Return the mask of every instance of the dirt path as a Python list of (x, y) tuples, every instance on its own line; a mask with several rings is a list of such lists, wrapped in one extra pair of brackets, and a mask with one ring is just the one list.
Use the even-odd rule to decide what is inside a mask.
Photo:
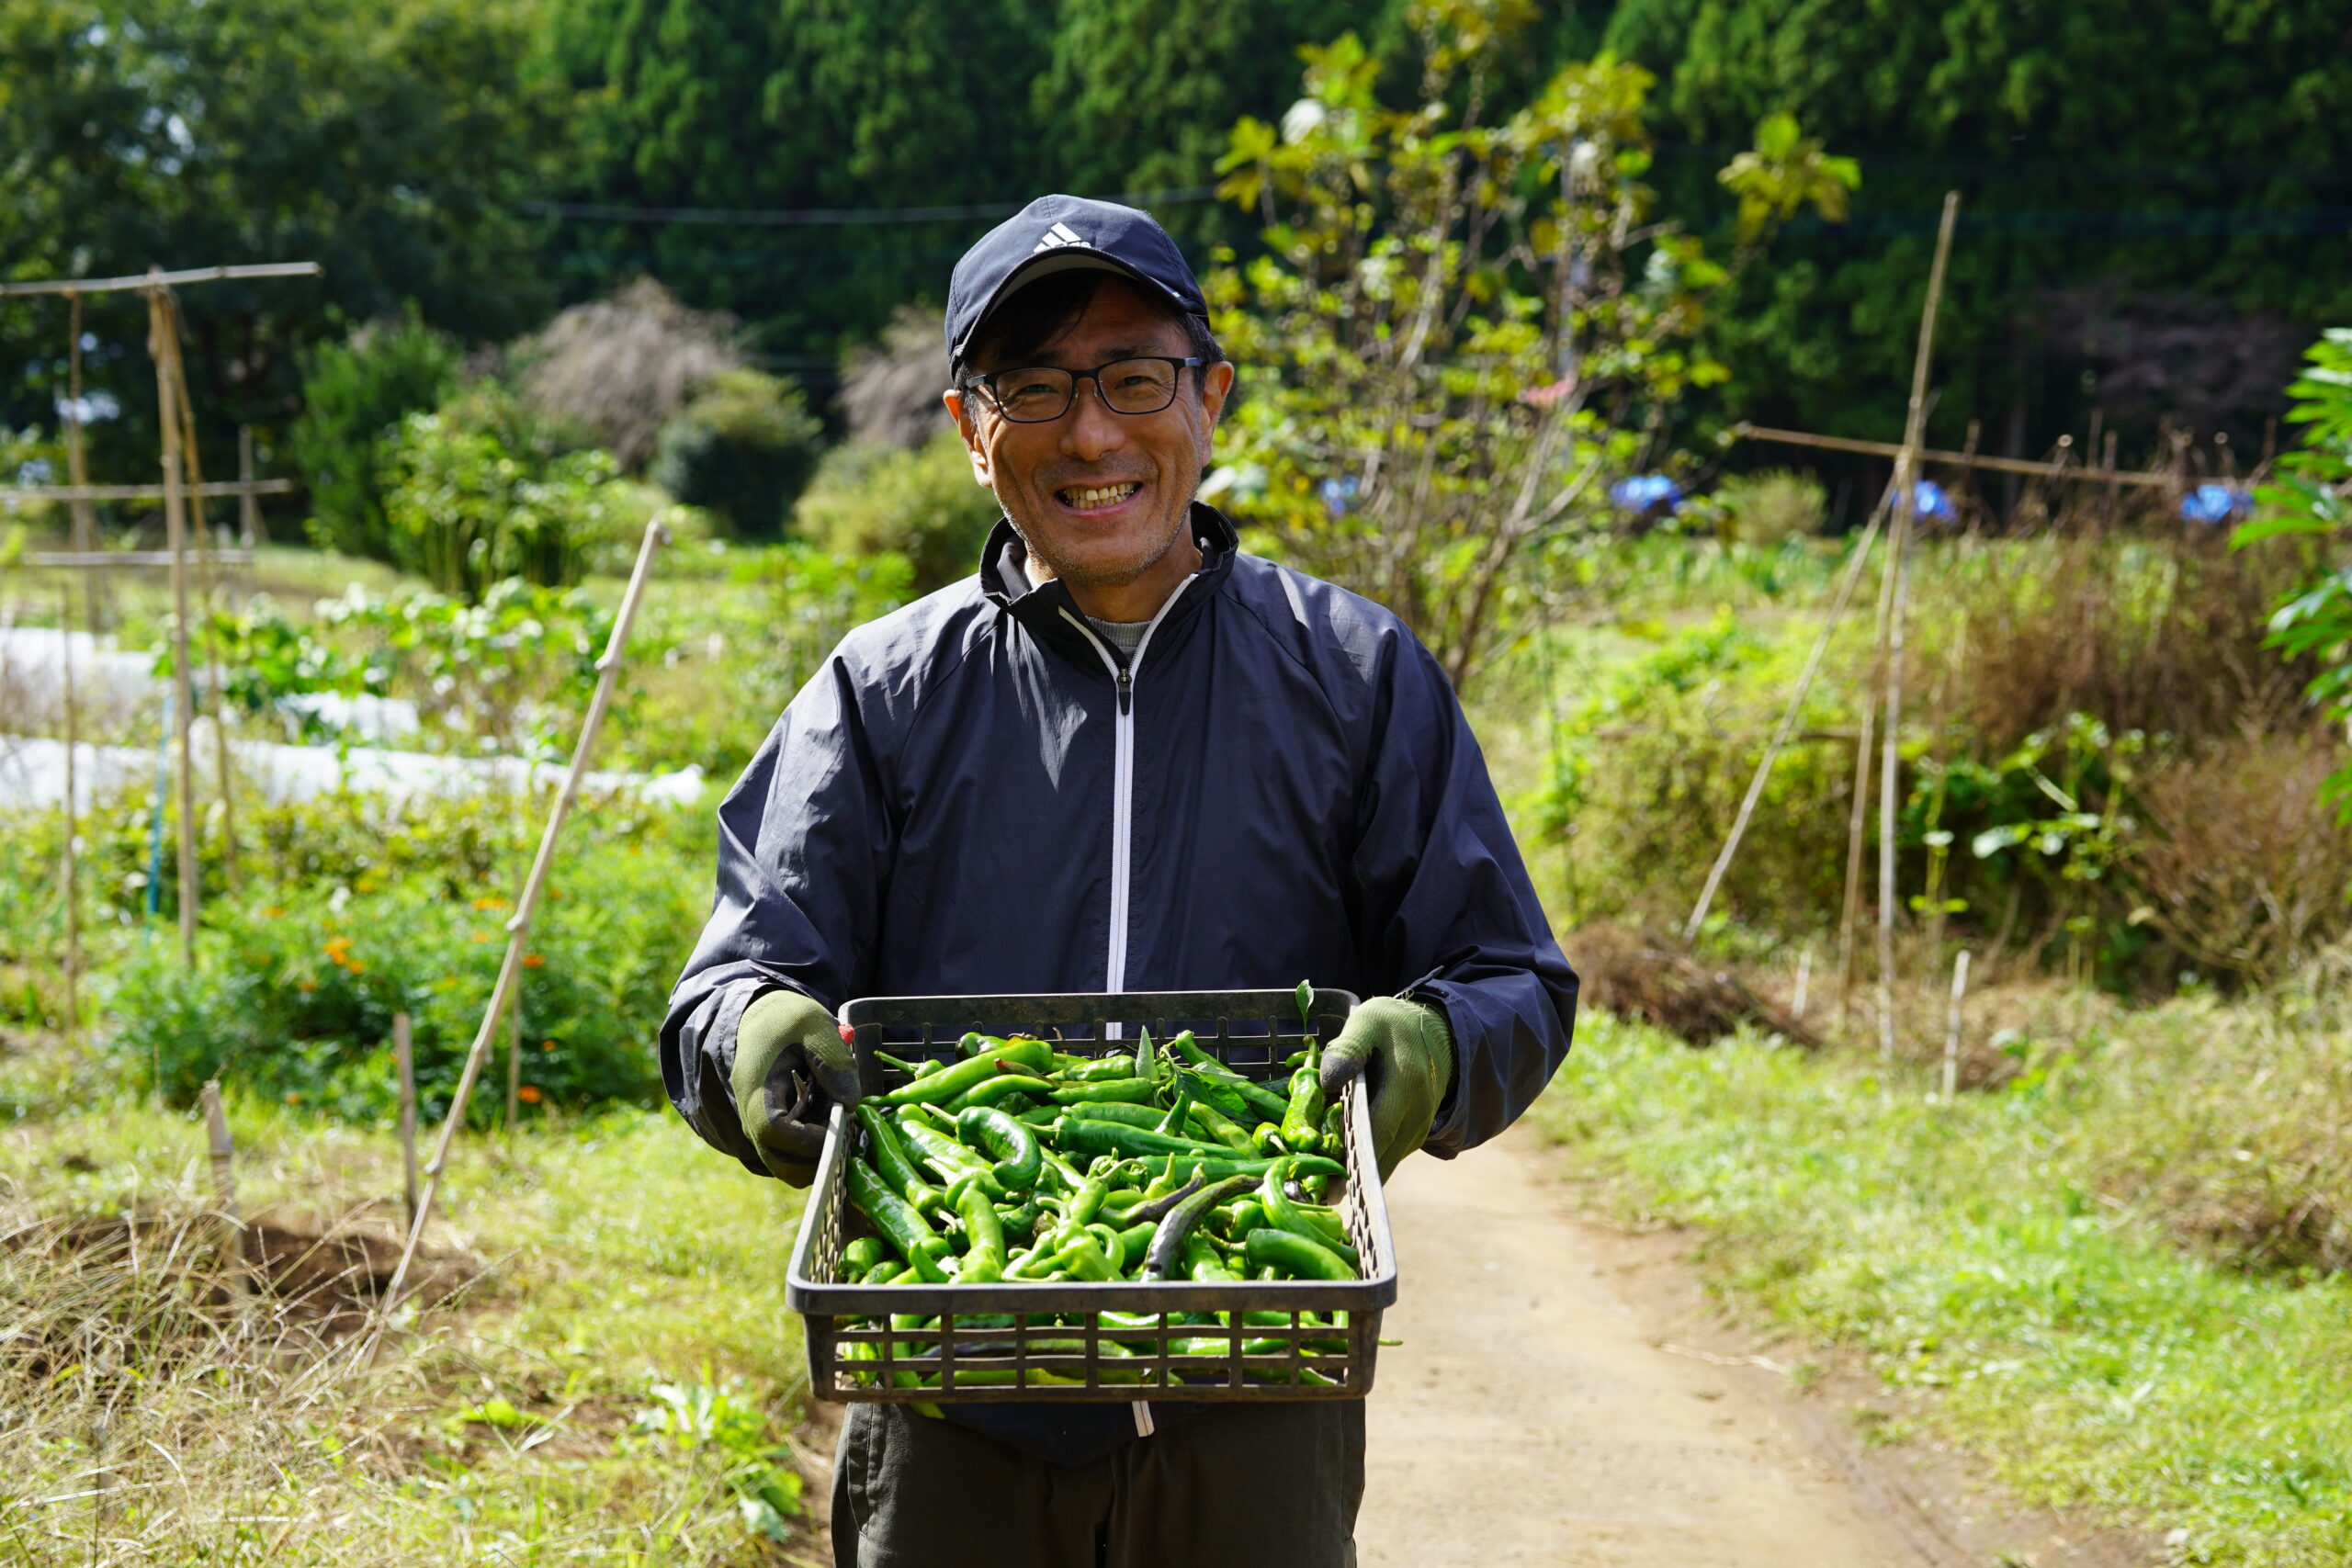
[(1936, 1568), (1968, 1560), (1920, 1541), (1899, 1500), (1825, 1445), (1817, 1416), (1802, 1412), (1778, 1375), (1710, 1349), (1706, 1327), (1635, 1281), (1634, 1244), (1576, 1218), (1540, 1135), (1521, 1130), (1453, 1163), (1417, 1158), (1399, 1173), (1389, 1198), (1404, 1289), (1383, 1330), (1404, 1344), (1383, 1348), (1369, 1414), (1368, 1489), (1357, 1537), (1364, 1568), (1559, 1564), (1590, 1568)]

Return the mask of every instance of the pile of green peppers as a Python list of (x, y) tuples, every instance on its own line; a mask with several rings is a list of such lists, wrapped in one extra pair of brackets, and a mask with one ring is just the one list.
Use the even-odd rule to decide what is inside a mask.
[(1236, 1072), (1198, 1046), (1189, 1031), (1156, 1048), (1146, 1032), (1133, 1051), (1091, 1057), (1063, 1055), (1044, 1040), (965, 1035), (956, 1062), (881, 1060), (907, 1075), (904, 1083), (856, 1107), (864, 1147), (848, 1161), (847, 1195), (874, 1232), (845, 1247), (837, 1278), (865, 1283), (1290, 1279), (1355, 1280), (1361, 1261), (1339, 1214), (1322, 1200), (1345, 1171), (1336, 1106), (1327, 1106), (1319, 1080), (1320, 1044), (1310, 1037), (1282, 1092)]

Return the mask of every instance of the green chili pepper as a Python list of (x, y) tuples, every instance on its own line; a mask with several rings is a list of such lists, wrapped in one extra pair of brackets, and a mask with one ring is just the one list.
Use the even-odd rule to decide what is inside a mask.
[(1196, 1281), (1238, 1281), (1243, 1277), (1227, 1264), (1208, 1238), (1197, 1234), (1186, 1238), (1182, 1248), (1183, 1276)]
[(1121, 1247), (1119, 1259), (1123, 1273), (1137, 1267), (1146, 1258), (1151, 1241), (1159, 1227), (1159, 1221), (1145, 1221), (1116, 1232)]
[(1076, 1190), (1066, 1208), (1064, 1216), (1066, 1226), (1082, 1226), (1095, 1219), (1108, 1195), (1109, 1184), (1106, 1178), (1099, 1175), (1088, 1177)]
[(1289, 1150), (1282, 1138), (1279, 1124), (1261, 1122), (1251, 1132), (1251, 1145), (1266, 1157), (1276, 1158), (1294, 1151)]
[(1208, 1137), (1223, 1144), (1243, 1156), (1254, 1156), (1255, 1150), (1247, 1130), (1217, 1107), (1199, 1096), (1194, 1080), (1188, 1080), (1187, 1087), (1195, 1087), (1195, 1097), (1190, 1111), (1191, 1119)]
[(901, 1131), (915, 1151), (950, 1185), (966, 1176), (978, 1174), (985, 1178), (985, 1185), (991, 1190), (991, 1196), (1007, 1196), (995, 1178), (988, 1161), (955, 1139), (922, 1122), (909, 1119), (899, 1122)]
[(1355, 1280), (1358, 1277), (1357, 1269), (1328, 1247), (1313, 1238), (1283, 1229), (1268, 1228), (1252, 1231), (1245, 1241), (1245, 1257), (1255, 1269), (1273, 1269), (1289, 1277), (1332, 1280)]
[(1005, 1243), (1001, 1224), (988, 1196), (976, 1179), (967, 1178), (951, 1189), (950, 1199), (964, 1225), (967, 1247), (957, 1279), (969, 1283), (994, 1281), (1002, 1279), (1006, 1260)]
[(1132, 1077), (1106, 1080), (1081, 1082), (1053, 1090), (1050, 1097), (1056, 1104), (1068, 1106), (1080, 1103), (1122, 1102), (1148, 1105), (1156, 1099), (1156, 1085)]
[(1019, 1207), (999, 1210), (1000, 1227), (1007, 1236), (1018, 1235), (1025, 1240), (1033, 1235), (1042, 1212), (1035, 1197), (1032, 1192)]
[(853, 1112), (865, 1132), (872, 1159), (886, 1181), (921, 1213), (936, 1213), (943, 1205), (941, 1191), (924, 1181), (901, 1143), (898, 1130), (881, 1111), (868, 1102), (861, 1102)]
[(884, 1243), (877, 1237), (867, 1236), (856, 1238), (845, 1246), (842, 1254), (839, 1272), (843, 1277), (869, 1272), (886, 1261), (888, 1255)]
[(1185, 1240), (1194, 1232), (1204, 1214), (1249, 1187), (1248, 1178), (1236, 1176), (1210, 1183), (1178, 1203), (1159, 1224), (1140, 1277), (1147, 1280), (1163, 1280), (1170, 1278), (1184, 1253)]
[(954, 1100), (994, 1076), (1025, 1069), (1028, 1075), (1043, 1075), (1048, 1068), (1052, 1053), (1042, 1042), (1014, 1042), (989, 1049), (890, 1091), (879, 1098), (884, 1104), (942, 1103)]
[(1238, 1243), (1254, 1230), (1266, 1226), (1270, 1222), (1263, 1205), (1254, 1196), (1222, 1207), (1217, 1212), (1221, 1221), (1221, 1232), (1229, 1243)]
[(1054, 1086), (1046, 1079), (1017, 1074), (1006, 1074), (985, 1080), (944, 1106), (952, 1112), (959, 1112), (974, 1106), (1002, 1106), (1008, 1099), (1021, 1094), (1032, 1097), (1032, 1104), (1050, 1097)]
[(1296, 1156), (1275, 1162), (1263, 1178), (1257, 1197), (1273, 1228), (1311, 1237), (1337, 1254), (1353, 1270), (1361, 1262), (1355, 1249), (1348, 1244), (1343, 1228), (1337, 1236), (1328, 1234), (1307, 1211), (1287, 1195), (1283, 1183), (1292, 1178)]
[(1042, 1156), (1036, 1137), (1031, 1130), (1000, 1110), (985, 1106), (975, 1106), (959, 1112), (956, 1122), (959, 1136), (996, 1157), (992, 1172), (1006, 1192), (1024, 1191), (1035, 1186), (1042, 1171)]
[(1187, 1030), (1170, 1041), (1171, 1048), (1192, 1064), (1198, 1073), (1215, 1082), (1225, 1084), (1244, 1099), (1262, 1118), (1278, 1123), (1288, 1106), (1284, 1099), (1238, 1073), (1200, 1048), (1194, 1042), (1193, 1032)]
[(1082, 1084), (1131, 1080), (1136, 1077), (1134, 1058), (1124, 1054), (1080, 1059), (1078, 1065), (1057, 1071), (1054, 1076), (1064, 1080)]
[(912, 1077), (922, 1077), (940, 1069), (944, 1065), (935, 1059), (925, 1059), (920, 1062), (910, 1061), (876, 1050), (873, 1054), (876, 1060)]
[(1220, 1145), (1170, 1135), (1117, 1122), (1067, 1116), (1051, 1136), (1064, 1151), (1081, 1155), (1155, 1158), (1167, 1155), (1223, 1158), (1233, 1152)]
[(1284, 1145), (1295, 1153), (1311, 1153), (1319, 1145), (1321, 1135), (1320, 1124), (1325, 1110), (1325, 1095), (1321, 1085), (1319, 1066), (1320, 1050), (1318, 1042), (1309, 1041), (1306, 1062), (1291, 1074), (1286, 1109), (1278, 1127)]
[(1164, 1114), (1154, 1106), (1121, 1101), (1086, 1101), (1055, 1109), (1060, 1113), (1083, 1119), (1114, 1122), (1146, 1130), (1158, 1130)]
[(921, 1213), (888, 1187), (875, 1168), (862, 1158), (850, 1161), (846, 1180), (849, 1199), (885, 1238), (899, 1249), (930, 1283), (944, 1283), (947, 1276), (939, 1260), (948, 1249), (944, 1239), (933, 1233)]
[(1153, 1130), (1163, 1134), (1182, 1136), (1187, 1135), (1188, 1115), (1193, 1100), (1189, 1088), (1180, 1085), (1173, 1103)]

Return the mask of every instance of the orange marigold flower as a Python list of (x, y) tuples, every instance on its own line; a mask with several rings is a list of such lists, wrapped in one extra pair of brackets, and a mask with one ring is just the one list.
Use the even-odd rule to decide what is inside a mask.
[(536, 969), (543, 966), (545, 961), (542, 955), (535, 953), (526, 953), (522, 960), (523, 967)]
[(536, 1086), (525, 1085), (518, 1087), (517, 1099), (524, 1103), (536, 1104), (541, 1100), (541, 1092)]
[(300, 1102), (301, 1097), (298, 1091), (288, 1090), (284, 1096), (284, 1101), (288, 1104), (296, 1104)]

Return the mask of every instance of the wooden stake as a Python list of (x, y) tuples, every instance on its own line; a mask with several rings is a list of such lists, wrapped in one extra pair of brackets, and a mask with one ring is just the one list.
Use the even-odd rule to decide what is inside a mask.
[(174, 723), (179, 818), (177, 839), (178, 885), (178, 919), (184, 963), (193, 967), (193, 941), (198, 911), (192, 759), (189, 740), (192, 701), (187, 635), (190, 612), (187, 588), (186, 524), (182, 496), (181, 429), (174, 404), (175, 389), (167, 361), (164, 296), (158, 288), (149, 293), (151, 336), (157, 372), (168, 549), (172, 556), (171, 580), (175, 606), (171, 648), (175, 698)]
[(1883, 515), (1876, 513), (1858, 543), (1823, 626), (1764, 753), (1756, 769), (1730, 831), (1708, 875), (1682, 934), (1686, 946), (1694, 942), (1722, 880), (1735, 856), (1769, 777), (1792, 733), (1804, 703), (1818, 673), (1837, 627), (1862, 572)]
[(399, 1262), (378, 1303), (373, 1324), (354, 1357), (360, 1364), (372, 1364), (379, 1350), (383, 1329), (390, 1321), (434, 1204), (451, 1148), (501, 1018), (518, 984), (529, 924), (544, 886), (564, 822), (577, 797), (618, 676), (620, 665), (659, 547), (669, 538), (665, 524), (658, 517), (648, 524), (605, 649), (596, 666), (600, 673), (561, 789), (554, 801), (534, 861), (507, 926), (509, 939), (493, 989), (464, 1063), (431, 1158), (424, 1170), (425, 1183)]
[(1967, 988), (1971, 960), (1970, 951), (1963, 949), (1956, 955), (1951, 991), (1944, 1046), (1941, 1089), (1944, 1104), (1951, 1105), (1956, 1098), (1959, 1046), (1962, 1032), (1963, 1002)]
[(399, 1103), (398, 1134), (403, 1157), (403, 1212), (406, 1222), (413, 1224), (416, 1214), (418, 1195), (416, 1138), (417, 1122), (411, 1016), (403, 1011), (395, 1014), (392, 1021), (393, 1044)]
[(77, 782), (78, 709), (73, 651), (74, 619), (71, 584), (61, 584), (61, 648), (65, 737), (63, 885), (65, 939), (64, 969), (65, 989), (64, 1018), (68, 1043), (77, 1041), (80, 1032), (78, 976), (81, 964), (78, 882), (78, 838)]
[(225, 1118), (219, 1081), (207, 1079), (200, 1091), (200, 1104), (207, 1130), (212, 1187), (219, 1224), (220, 1245), (229, 1262), (227, 1280), (231, 1297), (241, 1302), (249, 1294), (235, 1193), (233, 1142)]
[(1792, 1004), (1792, 1017), (1802, 1023), (1807, 1008), (1812, 956), (1811, 946), (1809, 942), (1801, 950)]
[(1917, 340), (1903, 451), (1896, 460), (1896, 509), (1887, 569), (1887, 618), (1883, 626), (1886, 711), (1882, 729), (1880, 774), (1878, 959), (1882, 1061), (1892, 1066), (1895, 1031), (1894, 1003), (1897, 794), (1905, 648), (1905, 590), (1907, 583), (1907, 547), (1916, 521), (1917, 457), (1923, 437), (1935, 333), (1960, 200), (1956, 189), (1947, 193)]

